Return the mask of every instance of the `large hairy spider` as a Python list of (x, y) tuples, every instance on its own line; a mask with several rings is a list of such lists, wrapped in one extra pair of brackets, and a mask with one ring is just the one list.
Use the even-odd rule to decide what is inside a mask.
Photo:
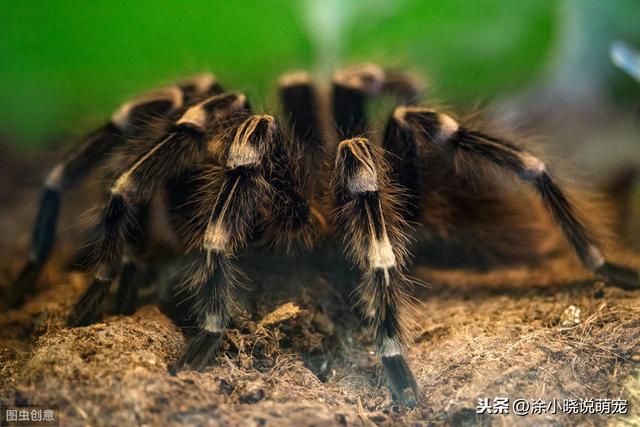
[[(439, 253), (445, 254), (453, 247), (473, 246), (488, 259), (507, 261), (521, 253), (537, 256), (529, 226), (512, 220), (499, 232), (500, 221), (507, 221), (514, 206), (503, 193), (518, 187), (500, 178), (509, 174), (532, 186), (584, 266), (597, 275), (625, 288), (638, 287), (638, 272), (606, 261), (598, 248), (595, 235), (583, 224), (573, 203), (538, 158), (514, 142), (462, 125), (449, 115), (418, 105), (423, 85), (412, 75), (367, 64), (345, 68), (334, 74), (330, 90), (322, 92), (305, 71), (283, 75), (278, 88), (284, 112), (277, 116), (253, 113), (245, 95), (224, 91), (211, 74), (200, 75), (173, 86), (152, 92), (121, 105), (106, 124), (92, 133), (48, 174), (43, 191), (29, 258), (14, 288), (14, 299), (17, 304), (33, 287), (49, 255), (54, 238), (61, 193), (81, 181), (97, 164), (106, 163), (110, 183), (89, 260), (94, 279), (76, 304), (68, 322), (71, 327), (89, 324), (112, 282), (119, 278), (117, 304), (123, 312), (129, 311), (137, 292), (131, 276), (145, 250), (150, 201), (158, 194), (165, 194), (172, 224), (185, 250), (195, 254), (196, 261), (187, 275), (187, 285), (195, 295), (194, 306), (199, 332), (189, 341), (178, 366), (201, 370), (216, 355), (229, 319), (239, 275), (233, 258), (252, 244), (267, 250), (276, 245), (291, 251), (309, 248), (320, 239), (341, 241), (347, 257), (362, 274), (357, 290), (358, 308), (370, 330), (394, 396), (405, 405), (414, 407), (421, 394), (403, 354), (410, 340), (411, 308), (405, 289), (413, 282), (407, 274), (410, 251), (408, 225), (417, 228), (416, 240), (429, 240)], [(380, 94), (397, 103), (383, 133), (377, 135), (369, 129), (368, 102)]]

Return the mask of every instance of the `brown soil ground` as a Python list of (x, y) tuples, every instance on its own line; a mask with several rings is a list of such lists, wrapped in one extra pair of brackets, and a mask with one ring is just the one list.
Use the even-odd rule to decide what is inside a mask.
[[(408, 354), (422, 392), (423, 402), (411, 411), (393, 405), (381, 369), (348, 303), (337, 276), (317, 273), (288, 262), (269, 269), (272, 260), (254, 260), (247, 301), (229, 329), (223, 355), (206, 372), (169, 372), (185, 343), (184, 333), (154, 304), (144, 305), (132, 316), (106, 315), (93, 326), (71, 329), (64, 326), (64, 318), (87, 283), (84, 274), (63, 271), (62, 266), (70, 251), (62, 244), (33, 294), (21, 310), (4, 311), (0, 316), (0, 403), (59, 404), (64, 426), (290, 425), (317, 426), (350, 425), (595, 425), (640, 423), (640, 355), (640, 291), (626, 291), (601, 283), (582, 270), (572, 256), (560, 257), (535, 268), (507, 268), (481, 273), (417, 267), (414, 274), (430, 285), (416, 290), (419, 310), (417, 339)], [(27, 243), (37, 192), (37, 179), (23, 173), (34, 165), (4, 153), (2, 195), (1, 289), (6, 289), (17, 272)], [(476, 400), (500, 396), (513, 399), (630, 398), (630, 415), (622, 417), (569, 414), (516, 416), (476, 415)], [(640, 256), (626, 255), (628, 261), (640, 267)], [(73, 235), (77, 230), (63, 226), (59, 235)], [(70, 203), (83, 202), (80, 196), (70, 198)]]

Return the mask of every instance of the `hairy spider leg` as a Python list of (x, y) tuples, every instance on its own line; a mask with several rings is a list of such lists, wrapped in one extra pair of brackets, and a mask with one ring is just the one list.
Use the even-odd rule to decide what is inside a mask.
[(449, 147), (457, 150), (460, 154), (483, 159), (498, 166), (503, 169), (509, 171), (524, 181), (531, 183), (541, 198), (545, 206), (561, 229), (585, 268), (623, 288), (636, 289), (640, 284), (640, 273), (632, 269), (607, 261), (603, 256), (597, 245), (597, 239), (585, 226), (577, 216), (574, 204), (551, 176), (542, 160), (513, 143), (462, 127), (450, 116), (422, 107), (399, 107), (394, 113), (392, 119), (397, 121), (396, 125), (412, 132), (425, 143), (441, 147)]
[[(55, 237), (62, 194), (84, 180), (91, 170), (106, 160), (109, 154), (125, 143), (127, 139), (143, 137), (160, 120), (168, 117), (185, 105), (189, 105), (205, 96), (209, 96), (221, 92), (222, 88), (212, 74), (205, 73), (188, 78), (173, 86), (151, 91), (121, 105), (112, 115), (111, 119), (104, 125), (89, 134), (58, 163), (54, 167), (47, 176), (41, 196), (33, 233), (29, 256), (10, 293), (9, 307), (13, 307), (21, 304), (26, 296), (34, 287), (50, 254)], [(75, 254), (76, 262), (84, 258), (82, 254)]]
[[(406, 198), (408, 202), (405, 207), (405, 218), (410, 221), (417, 221), (420, 213), (420, 209), (418, 201), (423, 190), (422, 186), (426, 184), (421, 178), (420, 167), (421, 157), (418, 144), (415, 134), (405, 126), (401, 126), (398, 120), (393, 115), (388, 121), (384, 131), (382, 146), (386, 151), (392, 154), (390, 157), (390, 168), (394, 176), (395, 181), (406, 193)], [(403, 107), (398, 107), (396, 111), (404, 111)]]
[(393, 70), (386, 70), (375, 64), (358, 64), (341, 69), (334, 73), (332, 81), (332, 90), (331, 99), (332, 117), (337, 134), (338, 140), (346, 139), (364, 135), (368, 129), (367, 112), (367, 101), (381, 94), (394, 96), (399, 104), (413, 104), (423, 96), (424, 84), (416, 75)]
[(92, 265), (95, 271), (93, 282), (75, 307), (69, 319), (69, 326), (87, 325), (91, 320), (97, 307), (114, 279), (120, 274), (125, 246), (132, 229), (137, 226), (133, 212), (142, 205), (147, 204), (160, 188), (164, 188), (167, 182), (200, 161), (211, 140), (220, 140), (233, 122), (232, 118), (248, 114), (248, 105), (244, 95), (231, 93), (212, 96), (186, 109), (171, 128), (171, 130), (147, 151), (141, 152), (133, 164), (118, 176), (111, 187), (109, 199), (102, 213), (99, 225), (99, 238), (93, 247)]
[(383, 94), (387, 94), (395, 97), (398, 104), (407, 105), (414, 105), (421, 101), (425, 96), (426, 86), (425, 82), (419, 75), (409, 72), (393, 69), (385, 69), (385, 79), (381, 90)]
[(210, 176), (215, 182), (200, 196), (200, 200), (210, 202), (201, 204), (201, 209), (208, 209), (209, 213), (203, 233), (196, 237), (194, 248), (198, 253), (197, 259), (188, 275), (186, 286), (195, 292), (194, 306), (197, 324), (200, 329), (196, 336), (189, 341), (177, 367), (201, 370), (209, 364), (217, 352), (233, 306), (233, 290), (238, 284), (238, 272), (230, 258), (245, 247), (255, 224), (264, 210), (272, 193), (272, 188), (267, 181), (264, 172), (264, 163), (271, 154), (274, 145), (275, 119), (266, 115), (255, 115), (250, 117), (238, 127), (228, 152), (226, 161), (221, 170), (212, 170)]
[(130, 229), (125, 232), (127, 239), (123, 259), (122, 272), (119, 279), (116, 296), (116, 312), (123, 314), (132, 314), (136, 309), (138, 293), (138, 288), (136, 283), (138, 266), (147, 249), (149, 234), (149, 228), (150, 208), (149, 203), (143, 203), (136, 206), (132, 216), (134, 220)]
[(278, 197), (283, 203), (274, 203), (272, 219), (267, 228), (267, 237), (276, 244), (284, 242), (287, 249), (300, 243), (305, 247), (312, 246), (314, 237), (327, 222), (321, 212), (322, 201), (325, 194), (331, 166), (327, 163), (325, 125), (321, 119), (323, 108), (318, 91), (309, 74), (303, 70), (282, 75), (279, 81), (279, 93), (284, 112), (286, 126), (289, 130), (287, 139), (278, 138), (281, 142), (276, 148), (270, 170), (271, 176), (269, 180), (275, 180), (284, 184), (281, 188), (274, 183), (274, 187), (280, 190)]
[[(152, 114), (140, 117), (133, 128), (137, 131), (129, 135), (121, 150), (116, 150), (116, 154), (123, 154), (129, 153), (135, 155), (143, 148), (138, 147), (139, 142), (146, 145), (150, 142), (154, 142), (168, 131), (170, 126), (190, 107), (210, 96), (221, 94), (225, 91), (212, 73), (201, 73), (181, 81), (176, 85), (182, 93), (182, 107), (177, 109), (170, 114)], [(86, 271), (90, 261), (91, 249), (90, 242), (97, 240), (98, 235), (85, 236), (86, 244), (76, 250), (67, 264), (67, 268), (73, 270)], [(121, 172), (120, 168), (121, 160), (116, 155), (111, 163), (107, 162), (107, 180), (112, 179)], [(108, 199), (108, 193), (104, 196)], [(91, 228), (91, 232), (96, 231)]]
[(324, 220), (321, 214), (311, 203), (319, 203), (319, 199), (315, 199), (305, 189), (304, 171), (300, 162), (304, 148), (300, 140), (293, 138), (288, 138), (279, 125), (274, 128), (272, 153), (265, 166), (265, 175), (273, 190), (273, 194), (266, 217), (261, 223), (261, 242), (265, 247), (273, 246), (285, 249), (289, 253), (296, 249), (311, 248), (320, 225)]
[(331, 187), (335, 205), (333, 220), (336, 225), (338, 234), (342, 236), (348, 257), (355, 263), (361, 272), (362, 278), (357, 290), (358, 304), (373, 336), (377, 351), (388, 377), (390, 387), (395, 397), (407, 406), (412, 407), (416, 405), (420, 397), (416, 382), (403, 353), (410, 340), (411, 314), (412, 307), (405, 288), (413, 281), (405, 274), (407, 236), (405, 232), (406, 225), (399, 212), (401, 202), (398, 191), (390, 184), (382, 150), (372, 145), (364, 138), (355, 138), (343, 141), (339, 144)]
[(301, 143), (305, 174), (311, 174), (311, 184), (317, 187), (321, 177), (318, 176), (318, 170), (323, 165), (325, 152), (325, 141), (323, 127), (321, 120), (321, 107), (316, 88), (309, 73), (301, 71), (284, 74), (280, 77), (278, 89), (286, 124), (291, 131), (291, 137)]
[(31, 247), (28, 259), (11, 291), (11, 306), (16, 306), (22, 303), (26, 295), (34, 286), (49, 256), (54, 241), (60, 204), (61, 194), (82, 181), (91, 170), (106, 159), (108, 154), (125, 142), (127, 138), (142, 134), (153, 121), (154, 116), (166, 116), (180, 108), (183, 102), (182, 93), (177, 86), (151, 92), (124, 104), (114, 112), (109, 122), (87, 135), (79, 145), (73, 148), (67, 156), (53, 168), (46, 178), (40, 201), (32, 238)]

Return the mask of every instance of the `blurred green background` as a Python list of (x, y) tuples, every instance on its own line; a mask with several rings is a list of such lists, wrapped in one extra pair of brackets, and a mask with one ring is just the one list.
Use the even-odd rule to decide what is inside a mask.
[(0, 5), (0, 92), (4, 98), (0, 105), (0, 132), (21, 147), (39, 147), (63, 142), (62, 136), (82, 131), (102, 121), (121, 101), (139, 92), (201, 70), (212, 70), (225, 84), (245, 91), (260, 104), (266, 102), (279, 72), (302, 67), (324, 73), (343, 64), (363, 60), (412, 68), (425, 73), (437, 93), (448, 102), (461, 105), (517, 94), (543, 81), (569, 82), (579, 92), (581, 83), (587, 87), (599, 86), (620, 106), (639, 98), (639, 85), (611, 65), (607, 51), (609, 43), (617, 38), (640, 45), (640, 0), (541, 0), (525, 1), (503, 0), (415, 0), (383, 1), (379, 0), (167, 1), (3, 1)]

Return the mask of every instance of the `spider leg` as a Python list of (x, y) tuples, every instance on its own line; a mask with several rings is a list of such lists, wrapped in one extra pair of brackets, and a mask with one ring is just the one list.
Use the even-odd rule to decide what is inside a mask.
[(109, 288), (112, 281), (119, 275), (126, 243), (130, 240), (131, 231), (138, 228), (135, 212), (150, 201), (160, 188), (164, 188), (167, 182), (201, 160), (205, 150), (233, 121), (234, 115), (243, 116), (247, 111), (246, 98), (240, 94), (223, 94), (210, 97), (185, 110), (170, 131), (148, 150), (141, 153), (131, 166), (116, 178), (110, 190), (110, 197), (102, 213), (99, 225), (100, 236), (95, 245), (92, 263), (95, 271), (93, 282), (75, 307), (69, 321), (70, 326), (80, 326), (89, 323), (97, 307)]
[(289, 140), (299, 144), (299, 153), (292, 153), (300, 158), (294, 160), (296, 167), (303, 175), (303, 190), (309, 198), (320, 198), (324, 190), (323, 185), (326, 181), (324, 178), (327, 172), (324, 164), (326, 149), (325, 145), (324, 124), (321, 119), (322, 115), (320, 100), (311, 76), (306, 71), (298, 71), (282, 75), (279, 81), (279, 94), (287, 126), (290, 131)]
[(374, 64), (359, 64), (341, 69), (334, 74), (332, 84), (332, 115), (339, 140), (360, 136), (366, 132), (368, 127), (366, 107), (368, 100), (381, 94), (394, 95), (400, 104), (412, 104), (421, 98), (424, 88), (423, 82), (416, 75), (390, 70), (386, 70)]
[[(203, 369), (217, 352), (233, 306), (233, 290), (238, 283), (237, 272), (230, 258), (245, 246), (255, 223), (267, 203), (272, 188), (265, 179), (263, 160), (268, 157), (273, 146), (275, 122), (272, 116), (250, 116), (240, 125), (229, 148), (226, 162), (221, 170), (212, 169), (210, 177), (213, 184), (199, 195), (199, 200), (203, 201), (200, 207), (208, 212), (204, 231), (195, 236), (194, 247), (199, 253), (186, 285), (195, 292), (195, 313), (200, 331), (189, 343), (178, 363), (178, 368)], [(212, 208), (206, 201), (214, 201)]]
[(324, 156), (324, 141), (322, 125), (320, 118), (320, 107), (318, 97), (310, 75), (303, 71), (282, 75), (279, 81), (279, 94), (281, 103), (283, 107), (285, 116), (292, 131), (292, 137), (302, 142), (305, 159), (311, 168), (321, 164)]
[(366, 111), (366, 105), (368, 100), (379, 93), (384, 82), (385, 76), (384, 70), (379, 66), (371, 64), (362, 64), (341, 69), (334, 74), (332, 85), (332, 112), (339, 141), (340, 140), (365, 134), (368, 126)]
[(183, 100), (179, 87), (169, 87), (150, 92), (124, 104), (113, 115), (109, 122), (91, 133), (60, 162), (56, 164), (47, 177), (42, 191), (28, 259), (12, 289), (10, 306), (18, 306), (34, 286), (50, 254), (55, 235), (62, 193), (72, 188), (84, 179), (90, 171), (107, 158), (109, 153), (123, 144), (127, 138), (144, 133), (153, 122), (152, 118), (156, 116), (166, 116), (181, 107)]
[(268, 171), (268, 179), (278, 191), (271, 211), (271, 219), (267, 225), (267, 241), (284, 243), (287, 248), (299, 243), (306, 247), (311, 247), (313, 237), (325, 222), (324, 218), (317, 207), (325, 194), (329, 171), (326, 162), (326, 145), (320, 100), (315, 86), (310, 75), (304, 70), (283, 75), (279, 81), (279, 93), (289, 131), (287, 137), (281, 136), (276, 138), (278, 142), (274, 148), (274, 153)]
[(107, 158), (109, 154), (125, 143), (127, 139), (142, 137), (155, 126), (159, 119), (168, 117), (182, 107), (206, 96), (221, 93), (223, 89), (212, 74), (201, 74), (187, 79), (167, 88), (151, 91), (121, 105), (113, 114), (109, 122), (87, 135), (79, 145), (73, 148), (63, 160), (55, 165), (47, 177), (43, 188), (32, 238), (31, 248), (28, 259), (12, 289), (10, 307), (19, 305), (35, 284), (50, 254), (55, 235), (60, 204), (61, 195), (83, 181), (89, 173)]
[[(123, 145), (133, 145), (134, 141), (141, 139), (151, 141), (165, 133), (166, 128), (171, 122), (170, 116), (176, 115), (188, 107), (210, 96), (221, 94), (225, 91), (212, 73), (203, 73), (189, 77), (179, 82), (175, 86), (181, 91), (182, 101), (182, 107), (167, 112), (159, 111), (147, 111), (143, 114), (137, 113), (138, 108), (134, 108), (133, 115), (129, 121), (128, 130), (122, 138), (126, 140)], [(90, 252), (89, 245), (84, 245), (72, 255), (71, 259), (67, 263), (67, 268), (72, 270), (85, 271), (88, 263)], [(94, 240), (98, 236), (87, 236), (88, 243)]]
[(576, 213), (575, 205), (551, 176), (545, 165), (540, 159), (511, 142), (461, 127), (453, 118), (422, 107), (398, 107), (391, 120), (396, 122), (394, 126), (398, 129), (404, 129), (405, 137), (409, 131), (415, 137), (422, 138), (426, 143), (454, 149), (463, 155), (474, 156), (490, 162), (512, 173), (533, 186), (542, 199), (545, 206), (561, 229), (584, 266), (599, 276), (610, 280), (622, 288), (634, 289), (640, 287), (640, 272), (608, 261), (603, 256), (597, 245), (597, 239), (585, 226)]
[(383, 93), (394, 96), (398, 104), (407, 105), (413, 105), (420, 101), (424, 96), (426, 85), (419, 75), (408, 72), (390, 69), (385, 70), (385, 80), (382, 89)]
[[(263, 236), (260, 240), (268, 245), (284, 248), (288, 252), (297, 247), (308, 248), (312, 247), (314, 239), (320, 225), (324, 221), (321, 214), (317, 210), (312, 208), (311, 202), (316, 202), (320, 196), (319, 191), (311, 192), (305, 186), (305, 173), (299, 160), (304, 157), (299, 139), (288, 139), (279, 126), (275, 126), (273, 133), (273, 147), (268, 160), (265, 165), (265, 176), (273, 189), (273, 194), (266, 217), (261, 223)], [(322, 172), (316, 174), (322, 177)]]
[(409, 341), (410, 314), (411, 306), (405, 289), (411, 281), (405, 274), (407, 238), (403, 230), (406, 226), (399, 213), (400, 201), (397, 190), (389, 183), (386, 165), (380, 150), (372, 145), (364, 137), (342, 141), (339, 145), (331, 187), (336, 206), (334, 218), (338, 233), (343, 236), (346, 253), (362, 272), (362, 279), (357, 291), (360, 307), (373, 335), (376, 348), (388, 377), (391, 390), (396, 398), (409, 407), (415, 406), (420, 396), (415, 379), (403, 355), (404, 350)]
[[(390, 167), (396, 182), (406, 192), (406, 196), (409, 202), (405, 207), (405, 216), (407, 220), (415, 221), (420, 213), (417, 201), (423, 191), (422, 186), (423, 184), (420, 172), (421, 154), (414, 132), (406, 126), (402, 126), (400, 121), (396, 119), (395, 114), (385, 126), (382, 147), (393, 155), (390, 160)], [(404, 111), (404, 107), (398, 107), (395, 111)]]
[(135, 210), (132, 214), (134, 226), (126, 231), (127, 241), (124, 253), (122, 271), (119, 280), (116, 296), (116, 312), (123, 314), (131, 314), (135, 311), (138, 295), (137, 278), (136, 274), (138, 270), (137, 266), (140, 262), (146, 250), (148, 236), (149, 214), (149, 204), (142, 204), (137, 206)]
[(201, 73), (187, 78), (176, 84), (182, 92), (184, 105), (189, 106), (201, 101), (206, 98), (224, 93), (224, 89), (213, 74), (209, 73)]

